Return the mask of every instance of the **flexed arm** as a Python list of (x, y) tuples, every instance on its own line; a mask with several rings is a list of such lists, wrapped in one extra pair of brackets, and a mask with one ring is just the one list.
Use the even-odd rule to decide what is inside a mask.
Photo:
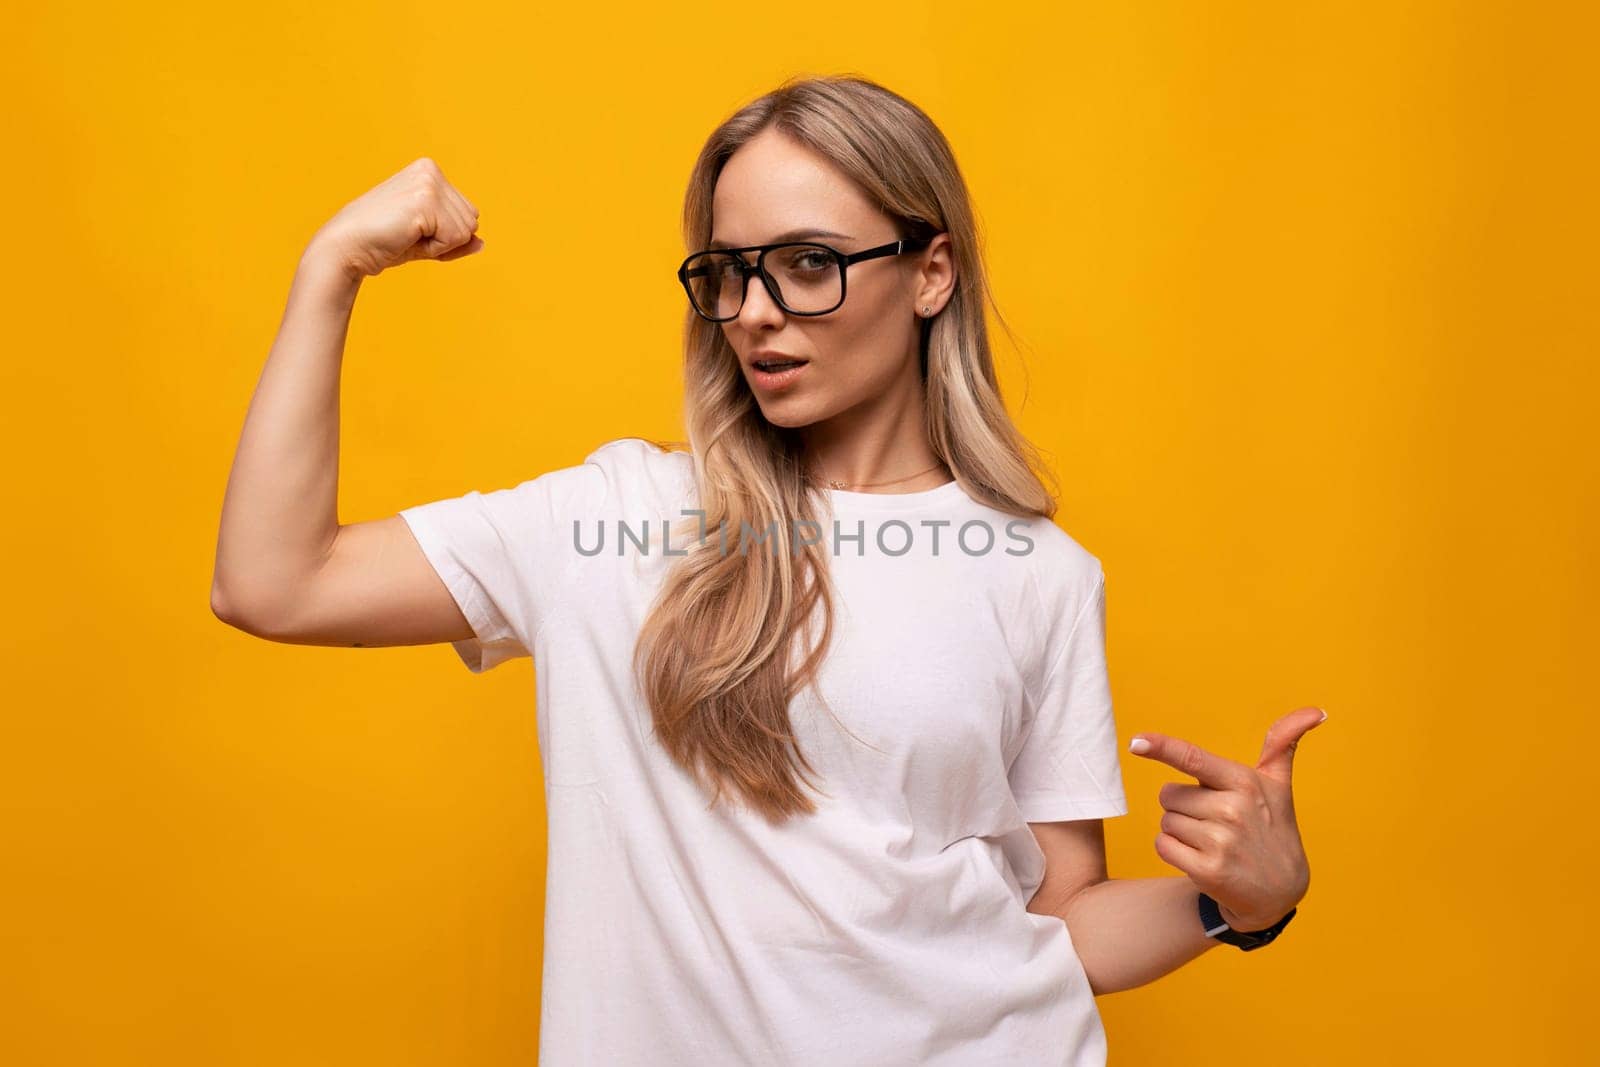
[(211, 591), (211, 609), (224, 622), (261, 637), (295, 643), (331, 645), (419, 644), (470, 637), (470, 626), (398, 515), (341, 527), (337, 513), (340, 369), (352, 310), (362, 282), (388, 268), (418, 259), (451, 260), (480, 251), (476, 208), (448, 182), (434, 161), (423, 157), (345, 206), (314, 235), (299, 260), (279, 329), (249, 405), (224, 496)]

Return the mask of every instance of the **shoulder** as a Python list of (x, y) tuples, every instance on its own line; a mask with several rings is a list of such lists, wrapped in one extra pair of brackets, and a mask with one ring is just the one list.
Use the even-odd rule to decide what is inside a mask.
[(1030, 554), (1020, 558), (1021, 580), (1016, 583), (1019, 613), (1027, 622), (1017, 640), (1028, 691), (1038, 695), (1069, 648), (1085, 648), (1103, 639), (1105, 573), (1100, 558), (1050, 518), (1040, 516), (1018, 521), (1013, 530), (1034, 542)]
[(993, 529), (997, 551), (991, 554), (1008, 574), (1033, 592), (1041, 601), (1038, 606), (1054, 611), (1064, 611), (1081, 605), (1094, 595), (1104, 575), (1101, 561), (1095, 554), (1051, 518), (1043, 516), (1020, 516), (992, 508), (969, 499), (972, 517), (982, 521)]
[(1030, 573), (1041, 584), (1060, 588), (1069, 593), (1092, 594), (1096, 585), (1104, 578), (1101, 560), (1079, 541), (1051, 519), (1037, 517), (1029, 520), (1020, 520), (1011, 528), (1018, 537), (1026, 537), (1034, 543)]
[(1102, 562), (1092, 551), (1050, 518), (1039, 516), (1024, 518), (994, 512), (999, 522), (1009, 524), (1002, 527), (1012, 548), (1019, 577), (1019, 595), (1026, 609), (1038, 622), (1037, 633), (1048, 646), (1058, 646), (1071, 632), (1081, 615), (1103, 597), (1104, 573)]
[(585, 462), (617, 469), (627, 469), (638, 472), (674, 472), (693, 463), (691, 454), (685, 451), (669, 450), (646, 438), (635, 436), (626, 436), (608, 440), (595, 447), (585, 458)]
[(690, 452), (665, 449), (645, 438), (630, 436), (609, 440), (594, 448), (585, 458), (583, 465), (603, 477), (608, 504), (656, 509), (669, 509), (681, 506), (692, 496), (694, 481), (694, 458)]

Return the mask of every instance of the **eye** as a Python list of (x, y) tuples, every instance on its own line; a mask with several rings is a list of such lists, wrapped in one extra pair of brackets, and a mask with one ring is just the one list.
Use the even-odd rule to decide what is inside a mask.
[(806, 272), (813, 272), (825, 270), (832, 266), (832, 257), (825, 252), (817, 249), (800, 249), (785, 257), (785, 264), (788, 269)]

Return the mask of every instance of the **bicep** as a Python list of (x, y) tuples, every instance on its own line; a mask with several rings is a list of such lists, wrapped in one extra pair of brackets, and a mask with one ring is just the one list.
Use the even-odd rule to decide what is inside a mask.
[(1045, 858), (1045, 871), (1039, 888), (1026, 907), (1029, 912), (1063, 916), (1067, 902), (1084, 889), (1108, 878), (1103, 818), (1089, 818), (1064, 821), (1030, 822), (1029, 826), (1040, 846)]
[(294, 644), (353, 647), (374, 647), (423, 644), (462, 640), (474, 636), (468, 619), (402, 517), (398, 515), (341, 526), (326, 558), (297, 588), (281, 598), (282, 609), (269, 619), (256, 620), (248, 629), (262, 637)]
[(1067, 629), (1067, 636), (1046, 641), (1046, 653), (1054, 647), (1054, 660), (1037, 686), (1020, 745), (1008, 768), (1008, 782), (1023, 818), (1031, 824), (1089, 820), (1128, 814), (1121, 774), (1116, 722), (1113, 713), (1105, 645), (1104, 579), (1097, 566), (1091, 586), (1069, 627), (1056, 622), (1055, 629)]

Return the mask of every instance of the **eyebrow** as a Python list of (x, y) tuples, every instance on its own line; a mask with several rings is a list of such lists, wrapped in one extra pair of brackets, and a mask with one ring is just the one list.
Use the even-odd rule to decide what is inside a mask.
[[(790, 230), (775, 236), (769, 243), (777, 243), (802, 240), (815, 237), (836, 238), (848, 240), (853, 239), (848, 235), (818, 228), (801, 228)], [(732, 247), (729, 242), (718, 239), (711, 239), (708, 248), (723, 248)]]

